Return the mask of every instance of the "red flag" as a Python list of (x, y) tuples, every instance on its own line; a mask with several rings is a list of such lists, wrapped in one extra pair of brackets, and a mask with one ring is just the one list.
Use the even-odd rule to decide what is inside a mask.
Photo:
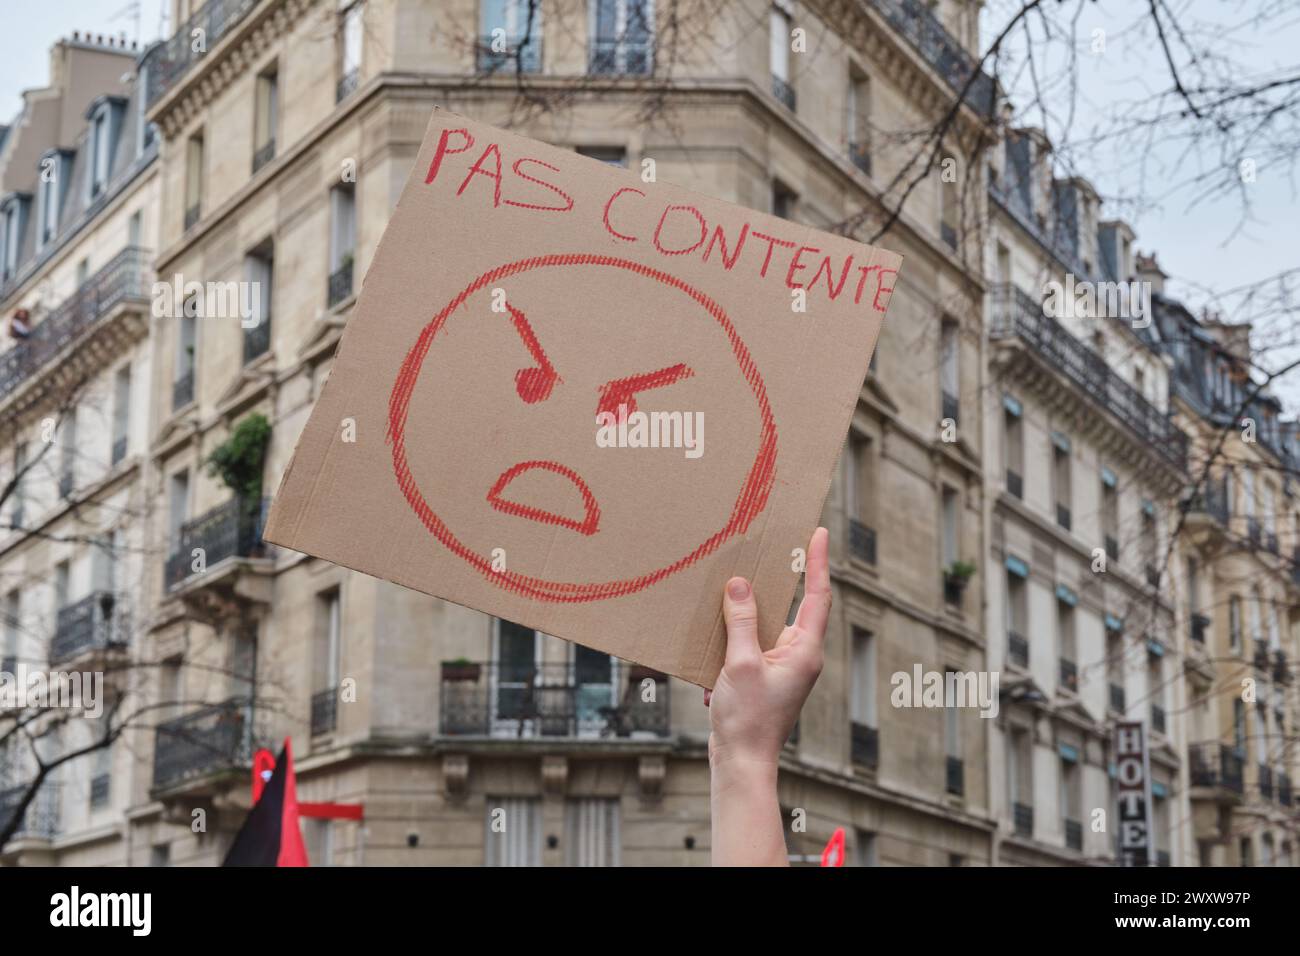
[(844, 866), (845, 844), (845, 829), (841, 827), (835, 830), (823, 852), (820, 866), (825, 867), (840, 867)]
[(274, 770), (236, 837), (224, 862), (223, 866), (309, 866), (301, 834), (295, 776), (292, 762), (291, 741), (286, 737), (281, 753), (275, 762)]

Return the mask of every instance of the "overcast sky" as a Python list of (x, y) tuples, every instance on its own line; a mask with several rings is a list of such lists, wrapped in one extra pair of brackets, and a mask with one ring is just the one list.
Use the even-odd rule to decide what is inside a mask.
[[(1181, 156), (1171, 149), (1157, 151), (1147, 164), (1145, 183), (1135, 157), (1146, 150), (1141, 143), (1108, 145), (1074, 159), (1080, 170), (1110, 202), (1103, 215), (1121, 215), (1135, 227), (1138, 249), (1157, 252), (1161, 265), (1172, 277), (1170, 291), (1196, 306), (1205, 301), (1200, 285), (1229, 290), (1300, 265), (1300, 201), (1290, 170), (1260, 166), (1250, 192), (1255, 206), (1253, 221), (1238, 231), (1241, 208), (1237, 199), (1193, 203), (1187, 191), (1176, 185), (1200, 162), (1215, 162), (1215, 156)], [(20, 110), (22, 89), (42, 86), (48, 81), (48, 49), (53, 42), (75, 30), (126, 36), (144, 43), (163, 35), (167, 0), (39, 0), (22, 3), (21, 19), (10, 16), (0, 35), (0, 122), (9, 122)], [(1147, 5), (1130, 0), (1103, 0), (1085, 4), (1078, 25), (1080, 44), (1078, 109), (1068, 127), (1079, 139), (1112, 116), (1113, 105), (1168, 86), (1168, 74), (1152, 33), (1133, 29)], [(1300, 13), (1262, 36), (1240, 25), (1256, 0), (1170, 0), (1171, 6), (1187, 19), (1223, 20), (1223, 50), (1262, 71), (1294, 69), (1300, 57)], [(1105, 29), (1106, 50), (1101, 56), (1090, 53), (1093, 29)], [(987, 17), (1004, 16), (1009, 0), (988, 0)], [(1142, 194), (1142, 207), (1121, 204), (1118, 197)], [(1287, 384), (1283, 392), (1300, 398), (1300, 388)]]

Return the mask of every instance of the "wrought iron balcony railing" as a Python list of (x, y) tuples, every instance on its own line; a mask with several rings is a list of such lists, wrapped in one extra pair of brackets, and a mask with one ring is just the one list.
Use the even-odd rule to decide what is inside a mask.
[(479, 73), (491, 74), (538, 73), (542, 67), (542, 38), (536, 35), (500, 42), (490, 36), (480, 37), (476, 47), (476, 68)]
[[(61, 826), (61, 782), (46, 779), (41, 785), (32, 801), (27, 806), (21, 822), (14, 833), (13, 839), (51, 839), (59, 834)], [(0, 791), (0, 830), (6, 829), (11, 822), (28, 790), (27, 786), (22, 785)]]
[(1034, 815), (1032, 806), (1017, 802), (1013, 802), (1013, 821), (1015, 832), (1019, 835), (1033, 837), (1033, 823)]
[(964, 794), (964, 764), (961, 758), (950, 756), (946, 757), (946, 793), (959, 796)]
[(1045, 315), (1039, 303), (1014, 285), (1001, 284), (991, 290), (993, 309), (990, 338), (996, 340), (1018, 340), (1034, 355), (1074, 384), (1080, 395), (1117, 418), (1144, 445), (1151, 447), (1167, 461), (1183, 472), (1187, 467), (1187, 436), (1174, 425), (1169, 417), (1153, 405), (1131, 385), (1116, 374), (1101, 356), (1072, 335), (1056, 320)]
[(148, 269), (149, 253), (141, 247), (127, 247), (120, 252), (101, 269), (83, 283), (75, 293), (33, 326), (28, 336), (0, 355), (0, 401), (5, 398), (57, 356), (76, 344), (95, 323), (125, 301), (148, 301), (150, 285)]
[(877, 728), (856, 722), (850, 722), (850, 756), (851, 763), (875, 770), (878, 766), (879, 748), (879, 734)]
[(877, 564), (877, 539), (875, 529), (869, 527), (857, 520), (851, 518), (848, 523), (849, 539), (849, 552), (852, 557), (873, 566)]
[(983, 116), (992, 116), (996, 106), (996, 83), (990, 75), (976, 69), (978, 63), (947, 30), (931, 10), (919, 0), (868, 0), (869, 5), (878, 11), (893, 28), (899, 32), (957, 94), (966, 89), (965, 103)]
[[(593, 670), (570, 663), (443, 662), (440, 692), (440, 732), (447, 736), (483, 736), (517, 738), (662, 738), (670, 735), (669, 682), (665, 676), (610, 659), (610, 668)], [(655, 681), (653, 699), (647, 701), (641, 682), (649, 678)]]
[(1210, 480), (1202, 490), (1192, 495), (1188, 505), (1188, 512), (1205, 514), (1213, 518), (1226, 527), (1230, 519), (1230, 508), (1226, 485), (1223, 480)]
[(60, 609), (57, 614), (56, 630), (50, 646), (49, 659), (51, 664), (58, 664), (72, 659), (89, 650), (102, 650), (127, 644), (129, 639), (129, 628), (125, 610), (115, 593), (101, 590), (94, 592), (78, 601)]
[(359, 69), (353, 69), (344, 74), (339, 80), (336, 87), (336, 103), (340, 103), (354, 92), (359, 87), (360, 73)]
[(1221, 787), (1238, 794), (1243, 793), (1243, 760), (1240, 754), (1229, 745), (1216, 741), (1192, 744), (1189, 748), (1189, 767), (1192, 786)]
[(1018, 633), (1011, 631), (1008, 635), (1008, 659), (1011, 664), (1024, 668), (1029, 667), (1029, 645), (1027, 640)]
[(353, 285), (354, 262), (350, 256), (328, 277), (327, 304), (330, 308), (345, 300), (352, 294)]
[[(170, 38), (151, 47), (142, 58), (140, 68), (143, 75), (146, 108), (150, 108), (178, 83), (188, 70), (218, 44), (257, 4), (260, 0), (207, 0), (199, 8)], [(199, 50), (195, 50), (194, 36), (202, 35), (205, 41)]]
[(331, 687), (313, 694), (311, 701), (311, 732), (314, 737), (332, 732), (336, 729), (339, 692), (339, 687)]
[(253, 751), (252, 704), (246, 699), (233, 698), (222, 703), (206, 706), (157, 727), (153, 771), (153, 788), (166, 789), (219, 772), (242, 769), (250, 765)]
[(251, 502), (241, 497), (234, 497), (225, 503), (182, 525), (176, 551), (171, 554), (165, 565), (165, 586), (170, 590), (194, 574), (195, 549), (202, 549), (204, 569), (209, 570), (220, 561), (234, 557), (264, 557), (266, 547), (261, 536), (269, 504), (269, 498)]
[(772, 92), (775, 98), (793, 112), (796, 110), (796, 96), (793, 86), (786, 80), (774, 74), (771, 78)]
[(653, 60), (653, 40), (649, 38), (639, 39), (611, 37), (598, 37), (589, 43), (589, 73), (598, 76), (624, 76), (647, 75), (651, 73)]

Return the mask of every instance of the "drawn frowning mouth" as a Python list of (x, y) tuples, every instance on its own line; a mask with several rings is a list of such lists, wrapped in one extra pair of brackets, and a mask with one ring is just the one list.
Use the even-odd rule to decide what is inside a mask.
[[(487, 494), (486, 499), (491, 506), (500, 512), (570, 529), (587, 536), (595, 534), (598, 529), (600, 513), (597, 501), (586, 483), (574, 470), (554, 461), (544, 460), (532, 460), (518, 463), (503, 471)], [(582, 499), (585, 513), (582, 521), (501, 497), (503, 490), (522, 474), (538, 469), (549, 471), (570, 481), (578, 491)]]

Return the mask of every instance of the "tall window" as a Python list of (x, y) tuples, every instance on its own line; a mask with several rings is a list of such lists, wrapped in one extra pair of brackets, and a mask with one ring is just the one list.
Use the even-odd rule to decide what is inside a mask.
[(352, 294), (354, 286), (356, 227), (355, 202), (355, 189), (352, 183), (342, 183), (330, 190), (330, 230), (328, 300), (331, 307), (342, 301)]
[(274, 276), (274, 266), (273, 247), (268, 240), (245, 257), (245, 276), (252, 292), (251, 300), (254, 305), (254, 314), (244, 331), (244, 362), (247, 363), (267, 352), (271, 342), (272, 299)]
[(319, 594), (317, 598), (317, 621), (315, 654), (313, 654), (314, 690), (318, 692), (337, 688), (340, 680), (341, 630), (342, 623), (340, 590), (336, 587)]
[(948, 569), (960, 559), (960, 505), (958, 493), (955, 489), (945, 486), (942, 491), (942, 551), (941, 556), (942, 568)]
[(1059, 526), (1068, 530), (1072, 527), (1071, 445), (1067, 437), (1056, 432), (1053, 436), (1053, 489), (1056, 507), (1056, 520)]
[(169, 491), (169, 541), (173, 551), (177, 550), (181, 543), (182, 529), (188, 518), (189, 510), (190, 484), (189, 473), (186, 469), (171, 476)]
[(853, 723), (866, 727), (876, 727), (875, 645), (872, 633), (864, 628), (852, 627), (852, 644), (850, 716)]
[(186, 156), (185, 205), (184, 225), (186, 229), (194, 225), (200, 217), (203, 197), (204, 161), (204, 138), (202, 132), (192, 135), (187, 142)]
[(14, 196), (6, 202), (0, 215), (0, 231), (3, 237), (3, 254), (0, 258), (0, 281), (8, 281), (16, 274), (21, 251), (22, 237), (26, 225), (28, 202), (24, 197)]
[(1119, 507), (1116, 476), (1107, 469), (1103, 469), (1101, 479), (1101, 519), (1105, 550), (1109, 560), (1118, 561)]
[(60, 468), (59, 491), (61, 498), (70, 496), (74, 487), (77, 471), (77, 407), (73, 406), (67, 412), (59, 430), (60, 458)]
[(772, 214), (783, 219), (791, 220), (795, 218), (798, 200), (797, 194), (789, 187), (778, 180), (774, 180), (772, 185), (771, 208)]
[(792, 26), (790, 14), (779, 6), (774, 4), (770, 11), (770, 68), (774, 95), (793, 111), (795, 107), (795, 98), (790, 76), (790, 59)]
[(857, 167), (869, 175), (871, 174), (871, 154), (870, 150), (871, 138), (871, 93), (869, 79), (855, 67), (851, 66), (847, 91), (846, 126), (847, 140), (851, 159)]
[(274, 157), (278, 124), (278, 80), (277, 67), (273, 65), (258, 76), (256, 80), (256, 91), (253, 169), (254, 173)]
[(1011, 800), (1016, 831), (1031, 836), (1033, 827), (1032, 814), (1033, 798), (1032, 779), (1032, 746), (1029, 732), (1026, 728), (1017, 726), (1009, 729), (1008, 734), (1009, 739), (1007, 748), (1008, 790)]
[(57, 235), (62, 212), (63, 200), (66, 193), (66, 181), (70, 171), (70, 164), (67, 154), (54, 149), (43, 156), (39, 166), (38, 208), (39, 214), (38, 249), (47, 246)]
[(487, 815), (485, 861), (487, 866), (539, 866), (541, 862), (541, 848), (542, 828), (540, 799), (524, 797), (497, 797), (489, 796), (487, 800)]
[(17, 661), (19, 652), (19, 638), (21, 626), (21, 592), (17, 589), (13, 589), (5, 597), (3, 608), (3, 642), (0, 646), (0, 672), (13, 674)]
[(590, 71), (595, 74), (637, 75), (651, 73), (653, 60), (654, 13), (652, 0), (596, 0), (590, 6), (593, 18), (590, 58)]
[(340, 15), (338, 41), (339, 75), (336, 98), (339, 102), (354, 91), (359, 84), (363, 53), (364, 29), (364, 0), (357, 0), (341, 10)]
[(26, 442), (20, 442), (15, 446), (14, 455), (14, 479), (15, 483), (11, 493), (12, 503), (10, 521), (14, 528), (21, 528), (25, 519), (26, 479), (26, 473), (28, 466), (28, 457), (27, 446)]
[(543, 30), (541, 18), (542, 4), (523, 0), (482, 0), (480, 7), (481, 18), (478, 63), (478, 70), (486, 72), (521, 70), (525, 72), (537, 72), (541, 67)]
[(1079, 765), (1077, 751), (1072, 747), (1062, 746), (1060, 754), (1060, 781), (1061, 785), (1060, 800), (1066, 846), (1076, 850), (1082, 850), (1082, 776)]
[(174, 361), (173, 396), (173, 411), (177, 410), (189, 404), (194, 398), (195, 386), (197, 335), (197, 320), (194, 303), (190, 302), (186, 306), (177, 324), (176, 353)]
[(1023, 432), (1020, 403), (1008, 395), (1004, 399), (1003, 428), (1003, 451), (1006, 485), (1008, 493), (1018, 498), (1023, 497)]
[(114, 394), (111, 463), (115, 465), (126, 456), (129, 432), (131, 392), (131, 366), (127, 364), (118, 369), (114, 377)]
[(952, 419), (955, 423), (959, 418), (960, 376), (959, 326), (955, 320), (944, 319), (940, 327), (940, 371), (942, 420)]
[(1075, 607), (1069, 600), (1058, 598), (1057, 605), (1057, 634), (1060, 664), (1060, 686), (1073, 692), (1078, 690), (1077, 669), (1076, 628), (1076, 614)]
[(940, 228), (941, 240), (952, 249), (956, 249), (958, 242), (958, 183), (947, 176), (948, 171), (957, 169), (955, 156), (944, 155), (940, 165), (939, 188)]
[(619, 799), (595, 798), (577, 798), (566, 801), (565, 845), (566, 849), (566, 866), (613, 867), (620, 865), (621, 838), (620, 833), (620, 803)]
[(1230, 649), (1237, 653), (1241, 650), (1242, 639), (1241, 599), (1239, 595), (1230, 595), (1229, 604), (1229, 621)]

